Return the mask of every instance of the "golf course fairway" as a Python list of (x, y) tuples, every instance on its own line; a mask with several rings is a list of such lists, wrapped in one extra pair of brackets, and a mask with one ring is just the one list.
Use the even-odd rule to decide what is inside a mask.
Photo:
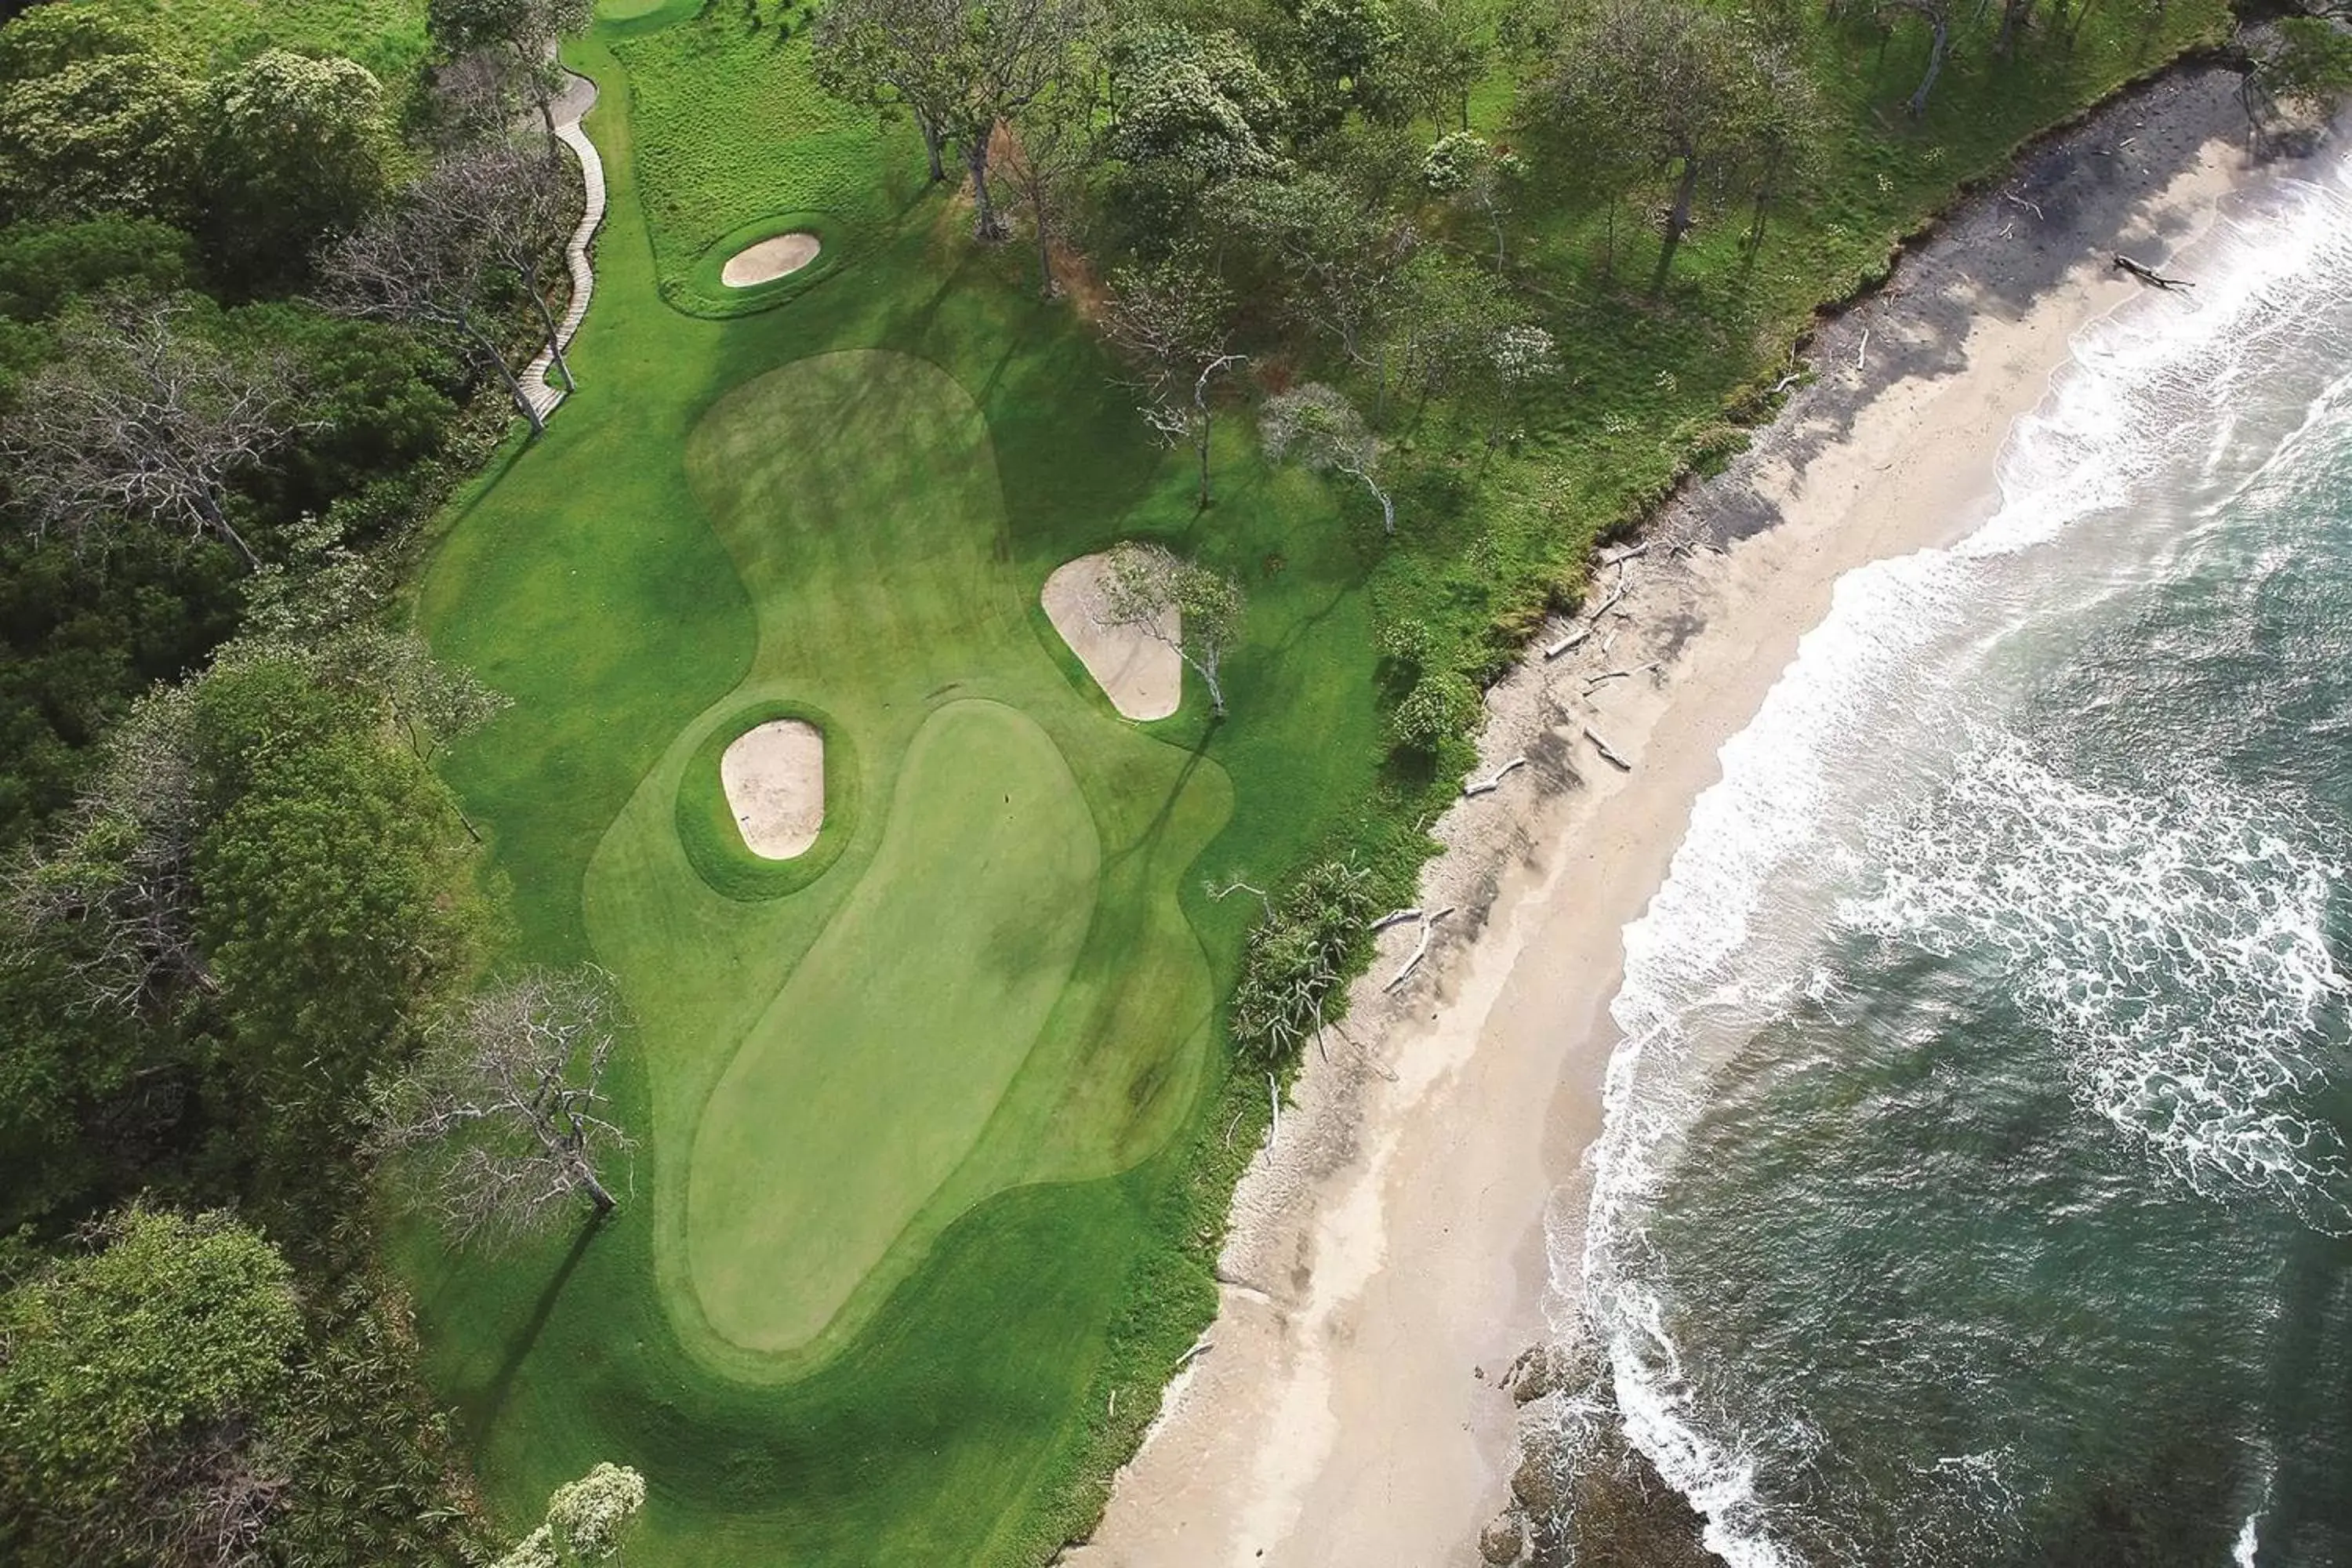
[[(1315, 851), (1374, 786), (1379, 745), (1362, 560), (1323, 485), (1258, 464), (1240, 429), (1220, 437), (1221, 504), (1201, 513), (1187, 467), (1151, 443), (1097, 341), (1064, 304), (1040, 302), (1008, 253), (971, 247), (950, 196), (926, 188), (912, 133), (815, 96), (746, 125), (725, 151), (680, 150), (719, 113), (806, 78), (803, 49), (697, 23), (692, 3), (608, 15), (567, 60), (601, 84), (589, 121), (611, 183), (593, 307), (570, 356), (582, 384), (535, 444), (513, 446), (448, 515), (419, 585), (416, 619), (436, 647), (513, 700), (446, 763), (512, 904), (511, 962), (602, 966), (632, 1019), (608, 1082), (636, 1147), (613, 1176), (614, 1218), (494, 1255), (450, 1249), (423, 1227), (403, 1237), (428, 1371), (502, 1524), (525, 1527), (553, 1487), (607, 1459), (642, 1470), (650, 1496), (629, 1560), (639, 1568), (1036, 1563), (1091, 1518), (1109, 1469), (1138, 1440), (1168, 1373), (1214, 1310), (1212, 1262), (1227, 1192), (1264, 1124), (1265, 1082), (1227, 1071), (1222, 1012), (1255, 903), (1210, 894), (1237, 876), (1275, 879)], [(1129, 538), (1161, 539), (1247, 576), (1248, 620), (1224, 670), (1234, 717), (1215, 722), (1195, 681), (1175, 716), (1143, 726), (1120, 718), (1038, 607), (1056, 567)], [(824, 816), (815, 843), (788, 861), (753, 855), (726, 806), (719, 759), (737, 735), (787, 717), (823, 732)], [(693, 270), (749, 227), (822, 210), (833, 264), (733, 315), (699, 315)]]

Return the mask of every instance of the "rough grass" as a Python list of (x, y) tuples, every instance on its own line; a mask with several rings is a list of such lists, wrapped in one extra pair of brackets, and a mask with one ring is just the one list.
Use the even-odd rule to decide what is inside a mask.
[(664, 296), (708, 310), (729, 309), (728, 295), (697, 275), (715, 270), (722, 240), (729, 253), (751, 241), (741, 234), (777, 214), (822, 215), (822, 234), (835, 266), (887, 233), (895, 216), (920, 194), (920, 142), (905, 123), (885, 135), (874, 113), (825, 97), (811, 77), (805, 14), (793, 10), (751, 34), (731, 5), (708, 19), (693, 18), (618, 37), (612, 46), (628, 70), (632, 115), (639, 132), (646, 205)]
[[(478, 1454), (493, 1506), (520, 1525), (556, 1483), (606, 1458), (640, 1466), (652, 1482), (644, 1561), (691, 1564), (1036, 1562), (1058, 1541), (1097, 1446), (1133, 1443), (1161, 1376), (1212, 1310), (1209, 1255), (1228, 1176), (1194, 1155), (1221, 1150), (1211, 1000), (1229, 983), (1246, 909), (1203, 896), (1205, 873), (1280, 876), (1369, 795), (1377, 744), (1363, 559), (1316, 481), (1256, 468), (1237, 439), (1220, 458), (1224, 500), (1196, 519), (1184, 468), (1148, 443), (1094, 342), (1060, 309), (1034, 303), (1012, 258), (974, 258), (931, 202), (886, 228), (857, 262), (775, 310), (723, 322), (688, 318), (660, 302), (618, 62), (593, 47), (580, 60), (608, 89), (590, 123), (614, 178), (596, 303), (573, 354), (584, 391), (451, 521), (419, 594), (433, 640), (517, 700), (451, 767), (510, 885), (523, 955), (611, 963), (644, 1021), (618, 1083), (644, 1142), (617, 1221), (587, 1238), (486, 1263), (406, 1239), (432, 1368)], [(978, 1138), (816, 1342), (777, 1355), (732, 1345), (701, 1319), (687, 1248), (703, 1108), (803, 953), (876, 875), (904, 801), (906, 753), (928, 710), (976, 697), (1019, 709), (1065, 760), (1101, 845), (1100, 889), (1067, 984)], [(1253, 593), (1248, 644), (1228, 664), (1235, 721), (1212, 727), (1201, 694), (1149, 735), (1116, 719), (1034, 608), (1045, 575), (1067, 559), (1134, 535), (1163, 537), (1243, 573)], [(722, 898), (688, 864), (676, 832), (679, 778), (711, 729), (793, 690), (818, 703), (857, 755), (866, 804), (835, 867), (799, 892), (768, 900)], [(792, 1151), (747, 1121), (738, 1181)], [(882, 1099), (867, 1108), (876, 1139), (902, 1110)], [(922, 937), (911, 908), (873, 927)], [(876, 185), (904, 149), (870, 147)], [(1108, 1425), (1106, 1378), (1126, 1390)]]
[(74, 0), (121, 20), (161, 52), (192, 71), (207, 74), (276, 46), (302, 53), (343, 55), (365, 66), (398, 95), (422, 66), (427, 49), (425, 0)]

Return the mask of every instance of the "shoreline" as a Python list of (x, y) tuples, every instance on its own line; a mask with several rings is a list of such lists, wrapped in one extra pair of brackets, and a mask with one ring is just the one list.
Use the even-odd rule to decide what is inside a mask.
[(2025, 157), (2007, 181), (1964, 202), (1874, 292), (1818, 326), (1803, 354), (1815, 374), (1720, 476), (1684, 487), (1628, 548), (1603, 551), (1583, 616), (1611, 605), (1584, 643), (1546, 661), (1570, 623), (1558, 617), (1488, 697), (1478, 778), (1525, 756), (1495, 792), (1457, 802), (1431, 831), (1444, 847), (1421, 879), (1424, 908), (1452, 907), (1410, 980), (1387, 990), (1419, 940), (1412, 922), (1389, 930), (1323, 1059), (1309, 1056), (1274, 1148), (1255, 1160), (1235, 1193), (1210, 1349), (1171, 1385), (1145, 1446), (1121, 1472), (1093, 1540), (1064, 1555), (1075, 1568), (1216, 1568), (1223, 1564), (1465, 1564), (1480, 1562), (1480, 1531), (1510, 1504), (1519, 1413), (1505, 1380), (1519, 1353), (1547, 1339), (1552, 1231), (1571, 1247), (1583, 1221), (1581, 1159), (1599, 1129), (1623, 931), (1662, 884), (1697, 795), (1718, 777), (1718, 748), (1747, 725), (1848, 572), (1870, 562), (1953, 542), (1991, 514), (2002, 444), (2070, 357), (2074, 333), (2141, 290), (2108, 262), (2119, 248), (2158, 265), (2210, 224), (2221, 200), (2267, 177), (2245, 157), (2233, 75), (2194, 67), (2115, 102)]

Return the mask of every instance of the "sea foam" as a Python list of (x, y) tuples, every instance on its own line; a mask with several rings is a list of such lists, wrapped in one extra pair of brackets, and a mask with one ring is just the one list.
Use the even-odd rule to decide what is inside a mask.
[[(1698, 1377), (1673, 1341), (1644, 1214), (1708, 1094), (1706, 1047), (1820, 981), (1808, 959), (1815, 932), (1780, 916), (1790, 880), (1832, 885), (1885, 847), (1829, 829), (1867, 816), (1840, 792), (1905, 771), (1882, 720), (1898, 707), (1923, 723), (1943, 700), (1933, 650), (1998, 619), (2013, 576), (2003, 564), (2137, 497), (2182, 462), (2218, 476), (2239, 433), (2232, 403), (2297, 331), (2306, 300), (2352, 263), (2352, 232), (2342, 196), (2319, 185), (2281, 184), (2257, 210), (2223, 220), (2200, 250), (2195, 296), (2153, 295), (2081, 331), (2042, 406), (2013, 428), (2000, 467), (2002, 504), (1990, 522), (1958, 545), (1852, 572), (1750, 725), (1722, 749), (1722, 779), (1696, 802), (1688, 832), (1650, 910), (1624, 931), (1625, 979), (1611, 1011), (1623, 1037), (1609, 1065), (1582, 1248), (1554, 1247), (1554, 1288), (1602, 1345), (1627, 1436), (1706, 1518), (1705, 1544), (1737, 1568), (1791, 1568), (1800, 1562), (1757, 1480), (1760, 1455), (1800, 1453), (1812, 1437), (1798, 1412), (1757, 1409), (1735, 1430), (1696, 1418)], [(2192, 1046), (2196, 1020), (2136, 1016), (2126, 978), (2133, 964), (2181, 957), (2229, 980), (2229, 1006), (2270, 1036), (2296, 1027), (2344, 985), (2317, 932), (2316, 901), (2333, 868), (2295, 849), (2291, 834), (2218, 819), (2227, 804), (2078, 796), (2017, 751), (1990, 743), (1958, 788), (2020, 791), (2017, 822), (2055, 824), (2032, 868), (2003, 871), (1960, 844), (1921, 838), (1907, 868), (1842, 909), (1851, 925), (1926, 942), (1990, 937), (2015, 952), (2021, 976), (2053, 1020), (2084, 1032), (2083, 1091), (2113, 1123), (2148, 1142), (2189, 1181), (2262, 1185), (2333, 1228), (2346, 1214), (2345, 1151), (2277, 1104), (2300, 1068), (2276, 1053), (2225, 1070)], [(2052, 887), (2122, 917), (2115, 932), (2058, 940), (2064, 916), (2038, 903)], [(1953, 1457), (1989, 1507), (2006, 1506), (1997, 1454)], [(2033, 931), (2003, 923), (2022, 910), (2041, 921)], [(2174, 919), (2193, 908), (2210, 916), (2181, 928)]]

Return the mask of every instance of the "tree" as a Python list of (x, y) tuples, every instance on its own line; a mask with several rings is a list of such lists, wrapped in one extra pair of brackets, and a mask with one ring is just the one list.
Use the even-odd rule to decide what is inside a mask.
[(1957, 0), (1881, 0), (1881, 11), (1912, 15), (1929, 31), (1929, 56), (1921, 79), (1907, 102), (1907, 111), (1914, 120), (1923, 116), (1932, 92), (1948, 58)]
[(486, 196), (495, 194), (464, 155), (446, 156), (384, 209), (331, 246), (320, 258), (323, 304), (341, 314), (401, 323), (436, 339), (465, 359), (498, 375), (536, 439), (545, 432), (544, 416), (521, 384), (495, 336), (494, 300), (502, 266), (493, 215), (486, 209)]
[(1328, 999), (1354, 968), (1366, 929), (1377, 907), (1370, 874), (1347, 862), (1333, 859), (1312, 868), (1277, 899), (1268, 900), (1265, 915), (1251, 931), (1232, 1011), (1234, 1034), (1245, 1053), (1271, 1069), (1296, 1059), (1307, 1040), (1318, 1037), (1326, 1024)]
[(14, 1561), (36, 1563), (187, 1564), (246, 1562), (285, 1481), (259, 1465), (248, 1440), (282, 1390), (301, 1329), (288, 1267), (269, 1243), (224, 1213), (191, 1216), (132, 1206), (87, 1234), (91, 1249), (59, 1260), (0, 1297), (0, 1543)]
[(645, 1502), (646, 1489), (642, 1476), (636, 1470), (604, 1461), (580, 1479), (559, 1488), (551, 1497), (545, 1521), (498, 1563), (494, 1568), (583, 1568), (619, 1562), (622, 1541)]
[(1072, 79), (1023, 108), (1014, 117), (1005, 165), (1013, 185), (1030, 212), (1034, 226), (1041, 297), (1051, 300), (1059, 292), (1052, 264), (1052, 248), (1056, 238), (1066, 239), (1080, 208), (1080, 183), (1096, 156), (1094, 121), (1097, 100), (1089, 88)]
[(0, 216), (68, 217), (117, 211), (167, 218), (180, 216), (186, 202), (198, 86), (109, 17), (88, 6), (47, 4), (0, 29)]
[(446, 56), (456, 58), (487, 49), (505, 49), (514, 59), (527, 91), (541, 116), (551, 161), (557, 159), (553, 103), (564, 76), (556, 58), (562, 40), (584, 33), (593, 20), (593, 0), (428, 0), (427, 28)]
[(192, 730), (207, 814), (194, 847), (197, 938), (220, 993), (215, 1004), (228, 1030), (221, 1047), (224, 1088), (267, 1196), (349, 1149), (366, 1080), (416, 1048), (425, 1016), (476, 961), (482, 916), (463, 825), (444, 784), (386, 727), (378, 698), (324, 680), (317, 664), (262, 649), (216, 668), (196, 689)]
[(1068, 69), (1071, 49), (1094, 22), (1092, 0), (838, 0), (819, 21), (814, 42), (819, 84), (848, 100), (897, 100), (907, 105), (922, 129), (935, 180), (943, 177), (942, 146), (959, 146), (970, 176), (975, 210), (975, 238), (991, 244), (1009, 236), (990, 185), (989, 169), (996, 130), (1051, 89)]
[(1202, 186), (1235, 177), (1277, 174), (1281, 164), (1276, 138), (1289, 106), (1244, 46), (1228, 30), (1202, 35), (1173, 24), (1151, 24), (1127, 29), (1111, 42), (1109, 154), (1133, 165), (1169, 164)]
[[(1108, 627), (1133, 628), (1170, 647), (1202, 678), (1211, 695), (1213, 715), (1222, 720), (1227, 710), (1221, 679), (1222, 658), (1238, 638), (1245, 606), (1244, 591), (1236, 577), (1177, 556), (1160, 545), (1129, 542), (1112, 552), (1100, 624)], [(1171, 629), (1166, 623), (1171, 608), (1179, 623)]]
[(202, 225), (213, 254), (226, 258), (238, 277), (290, 276), (305, 266), (322, 236), (352, 227), (381, 203), (390, 187), (397, 146), (385, 119), (383, 88), (369, 71), (351, 60), (268, 49), (210, 81), (203, 96), (204, 142), (201, 155)]
[(1727, 184), (1754, 153), (1754, 124), (1769, 87), (1757, 45), (1722, 14), (1687, 0), (1601, 0), (1592, 10), (1574, 18), (1548, 74), (1535, 86), (1537, 119), (1549, 121), (1556, 134), (1602, 143), (1601, 163), (1633, 161), (1675, 171), (1675, 190), (1662, 225), (1662, 247), (1649, 291), (1662, 294), (1678, 248), (1694, 223), (1696, 199), (1704, 184)]
[(2240, 100), (2257, 144), (2264, 139), (2271, 116), (2283, 108), (2323, 114), (2352, 92), (2352, 37), (2326, 21), (2314, 17), (2281, 18), (2265, 37), (2247, 50), (2241, 64)]
[(812, 36), (812, 64), (818, 85), (835, 98), (883, 108), (904, 107), (914, 121), (925, 145), (931, 183), (947, 180), (944, 157), (949, 119), (956, 89), (955, 47), (959, 12), (957, 0), (838, 0), (823, 10)]
[(1213, 416), (1213, 383), (1245, 357), (1228, 349), (1232, 300), (1220, 278), (1202, 262), (1185, 257), (1151, 267), (1124, 268), (1113, 275), (1113, 298), (1102, 319), (1107, 334), (1138, 363), (1138, 377), (1127, 384), (1142, 395), (1139, 410), (1149, 426), (1171, 447), (1192, 445), (1198, 460), (1198, 505), (1204, 509), (1211, 503), (1210, 454)]
[(562, 258), (576, 199), (576, 182), (567, 168), (528, 153), (508, 142), (498, 140), (454, 155), (437, 170), (435, 178), (447, 184), (446, 196), (459, 220), (477, 227), (488, 261), (506, 273), (532, 307), (553, 365), (568, 387), (577, 389), (562, 345), (559, 321), (549, 300), (548, 263)]
[(118, 294), (68, 312), (58, 327), (59, 353), (25, 382), (14, 411), (0, 426), (0, 455), (9, 458), (16, 500), (41, 533), (55, 530), (77, 541), (100, 537), (121, 520), (217, 535), (256, 565), (259, 558), (226, 514), (230, 482), (287, 442), (299, 427), (294, 373), (285, 357), (260, 351), (232, 355), (194, 327), (189, 296), (146, 300)]
[(1399, 291), (1401, 273), (1421, 246), (1419, 232), (1376, 199), (1322, 172), (1307, 172), (1291, 178), (1270, 177), (1234, 179), (1214, 190), (1213, 223), (1256, 251), (1277, 275), (1281, 312), (1300, 325), (1330, 339), (1351, 363), (1370, 368), (1372, 343)]
[(1490, 68), (1496, 24), (1486, 0), (1401, 0), (1390, 12), (1399, 36), (1397, 45), (1381, 68), (1392, 83), (1390, 90), (1431, 121), (1458, 121), (1458, 129), (1470, 129), (1470, 95)]
[(384, 1155), (413, 1155), (438, 1216), (459, 1240), (500, 1239), (542, 1228), (582, 1196), (603, 1216), (616, 1205), (599, 1173), (607, 1159), (634, 1146), (623, 1130), (608, 1119), (603, 1080), (618, 1033), (617, 1007), (605, 973), (585, 967), (565, 973), (532, 971), (472, 998), (439, 1026), (413, 1066), (381, 1082), (373, 1095), (374, 1147)]
[(1391, 497), (1378, 478), (1381, 445), (1344, 395), (1326, 384), (1307, 383), (1268, 399), (1261, 413), (1261, 436), (1268, 456), (1276, 462), (1293, 460), (1314, 472), (1334, 471), (1350, 476), (1362, 483), (1381, 506), (1385, 533), (1394, 534), (1395, 510)]
[(1430, 148), (1422, 163), (1423, 182), (1432, 192), (1475, 208), (1485, 216), (1495, 237), (1495, 267), (1499, 275), (1506, 264), (1504, 203), (1506, 188), (1524, 173), (1524, 163), (1509, 149), (1496, 146), (1474, 132), (1464, 130), (1444, 133)]
[(0, 950), (20, 964), (42, 949), (56, 956), (82, 1005), (132, 1016), (160, 1011), (190, 988), (210, 991), (215, 985), (195, 935), (194, 850), (201, 824), (201, 781), (191, 741), (192, 693), (188, 688), (162, 688), (142, 700), (110, 737), (90, 783), (65, 816), (62, 828), (26, 852), (5, 880), (6, 938)]

